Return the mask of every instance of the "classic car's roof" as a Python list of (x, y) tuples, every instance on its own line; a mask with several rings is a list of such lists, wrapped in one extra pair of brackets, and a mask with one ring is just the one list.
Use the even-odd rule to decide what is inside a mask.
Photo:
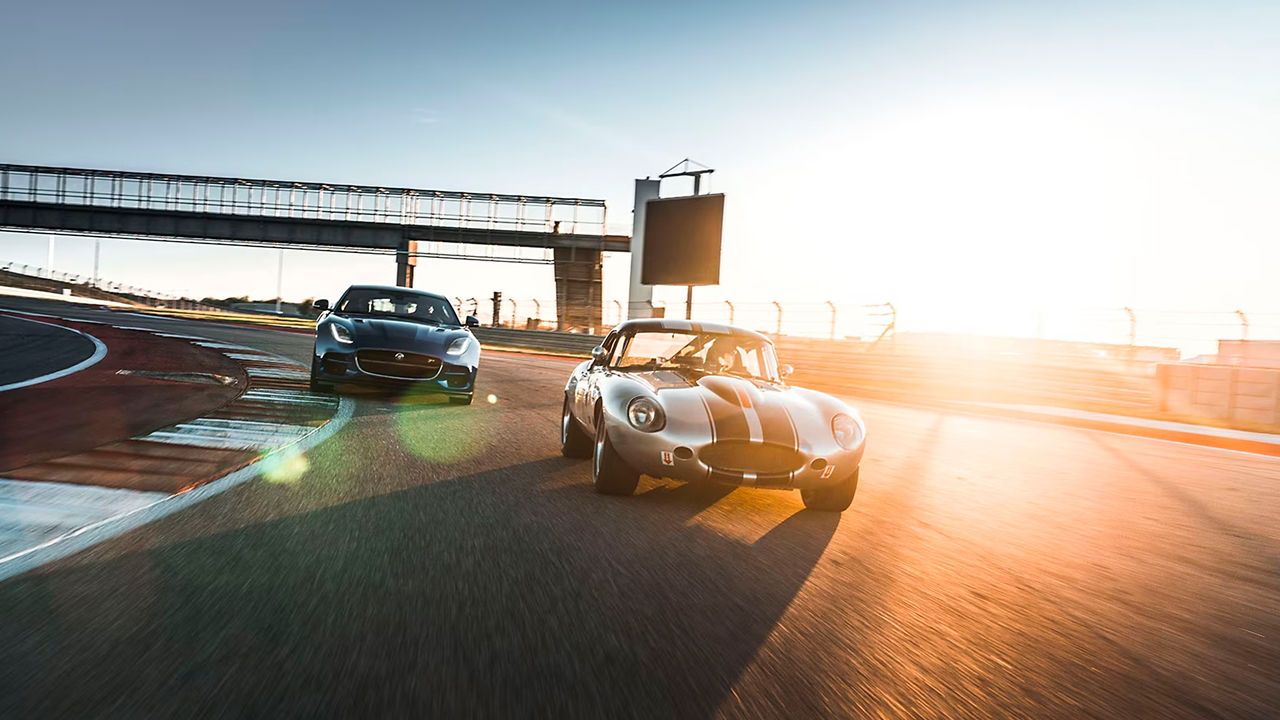
[(438, 294), (412, 288), (396, 286), (374, 285), (352, 285), (342, 294), (344, 295), (352, 290), (368, 290), (393, 292), (419, 294), (442, 300), (448, 301), (448, 298)]
[(626, 321), (616, 326), (613, 331), (620, 332), (663, 331), (726, 334), (745, 336), (763, 342), (772, 343), (771, 339), (761, 333), (743, 328), (717, 323), (711, 323), (669, 318), (659, 319), (639, 319)]

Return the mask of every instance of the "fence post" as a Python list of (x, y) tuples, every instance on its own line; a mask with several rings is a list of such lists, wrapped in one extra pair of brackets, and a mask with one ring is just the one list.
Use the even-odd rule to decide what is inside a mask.
[(536, 298), (532, 300), (535, 307), (535, 323), (536, 327), (540, 329), (541, 323), (541, 309), (540, 301)]
[(733, 326), (735, 317), (735, 309), (733, 303), (728, 300), (724, 300), (729, 309), (729, 317), (728, 324)]
[(1241, 309), (1234, 312), (1240, 320), (1241, 328), (1241, 341), (1248, 341), (1249, 327), (1249, 323), (1246, 315)]
[(517, 327), (518, 319), (518, 308), (517, 301), (513, 298), (508, 298), (508, 300), (512, 305), (512, 322), (511, 327)]
[(834, 340), (836, 336), (837, 310), (836, 305), (831, 301), (826, 301), (826, 303), (830, 308), (831, 312), (830, 323), (830, 339)]
[(780, 303), (776, 301), (771, 302), (775, 307), (777, 311), (776, 330), (775, 334), (780, 336), (782, 333), (782, 327), (783, 309)]

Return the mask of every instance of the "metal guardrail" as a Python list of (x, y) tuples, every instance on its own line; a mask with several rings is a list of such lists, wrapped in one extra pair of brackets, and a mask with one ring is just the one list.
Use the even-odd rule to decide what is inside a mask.
[(595, 335), (547, 331), (534, 331), (482, 326), (473, 329), (473, 333), (482, 344), (555, 352), (574, 355), (589, 356), (591, 350), (599, 344), (603, 337)]

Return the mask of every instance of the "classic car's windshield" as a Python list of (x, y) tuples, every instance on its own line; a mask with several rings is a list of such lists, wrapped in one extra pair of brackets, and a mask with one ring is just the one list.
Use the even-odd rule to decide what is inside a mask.
[(335, 308), (336, 312), (380, 316), (384, 315), (416, 321), (437, 324), (460, 325), (457, 315), (446, 300), (418, 293), (369, 288), (350, 288), (339, 301)]
[(745, 335), (659, 331), (638, 332), (623, 338), (613, 364), (614, 369), (625, 371), (643, 371), (667, 368), (672, 369), (687, 369), (713, 374), (726, 374), (777, 382), (777, 365), (772, 346), (767, 343)]

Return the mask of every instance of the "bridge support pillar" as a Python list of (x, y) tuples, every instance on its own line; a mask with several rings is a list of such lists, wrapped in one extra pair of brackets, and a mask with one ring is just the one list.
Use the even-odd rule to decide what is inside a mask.
[(602, 325), (602, 292), (601, 251), (571, 247), (554, 249), (554, 260), (557, 302), (557, 320), (558, 330), (599, 333)]
[(413, 288), (414, 273), (418, 258), (414, 254), (417, 250), (417, 241), (402, 239), (396, 253), (396, 271), (395, 286)]

